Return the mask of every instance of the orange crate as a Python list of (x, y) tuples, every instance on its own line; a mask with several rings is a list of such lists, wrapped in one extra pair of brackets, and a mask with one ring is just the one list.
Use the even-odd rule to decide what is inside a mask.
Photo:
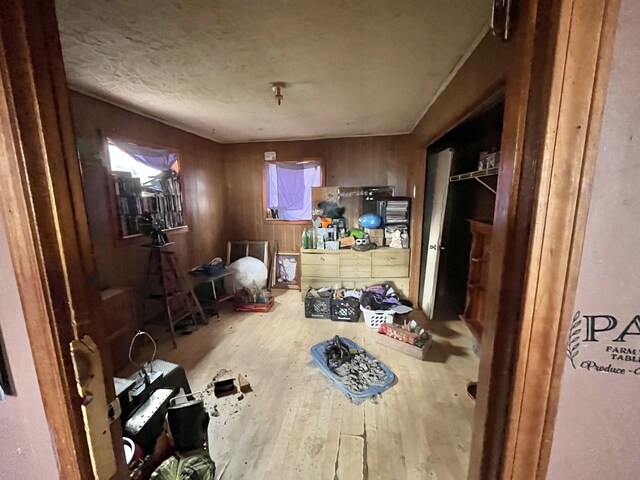
[(274, 300), (272, 296), (266, 303), (235, 303), (235, 311), (246, 312), (267, 312), (271, 309), (274, 304)]

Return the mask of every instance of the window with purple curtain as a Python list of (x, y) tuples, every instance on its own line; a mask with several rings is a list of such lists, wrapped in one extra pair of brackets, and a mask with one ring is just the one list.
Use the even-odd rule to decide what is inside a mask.
[(107, 138), (107, 157), (112, 178), (120, 237), (124, 238), (145, 234), (150, 226), (162, 228), (163, 230), (178, 228), (185, 226), (182, 203), (182, 189), (179, 177), (179, 152), (167, 149), (136, 144), (124, 141)]
[(287, 162), (265, 162), (266, 205), (268, 218), (293, 221), (300, 220), (310, 220), (312, 213), (312, 187), (322, 186), (322, 165), (320, 160)]

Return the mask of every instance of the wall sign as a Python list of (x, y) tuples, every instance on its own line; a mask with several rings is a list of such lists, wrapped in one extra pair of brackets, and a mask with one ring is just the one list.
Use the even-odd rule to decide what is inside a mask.
[(636, 315), (630, 319), (620, 319), (608, 314), (583, 315), (579, 310), (573, 317), (569, 330), (566, 349), (566, 356), (574, 369), (604, 374), (640, 376), (640, 315)]

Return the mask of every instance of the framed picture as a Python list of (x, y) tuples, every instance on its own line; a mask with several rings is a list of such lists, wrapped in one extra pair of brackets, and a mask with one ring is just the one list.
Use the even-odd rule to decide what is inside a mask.
[(273, 288), (279, 288), (300, 289), (300, 267), (299, 263), (300, 259), (300, 254), (296, 253), (276, 252), (274, 259), (273, 277)]

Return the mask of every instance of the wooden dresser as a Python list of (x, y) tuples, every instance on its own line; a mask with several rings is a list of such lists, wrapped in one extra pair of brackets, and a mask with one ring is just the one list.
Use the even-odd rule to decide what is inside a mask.
[(326, 250), (301, 249), (301, 287), (303, 298), (308, 287), (339, 286), (347, 288), (359, 288), (370, 285), (390, 283), (401, 296), (406, 297), (409, 292), (409, 269), (410, 249), (383, 248), (362, 252), (346, 249), (336, 251)]
[(465, 310), (460, 317), (467, 325), (471, 332), (479, 342), (482, 336), (486, 298), (486, 288), (488, 284), (488, 276), (491, 241), (492, 225), (474, 220), (469, 220), (470, 228), (472, 236), (472, 241), (470, 250), (469, 267), (467, 286)]

